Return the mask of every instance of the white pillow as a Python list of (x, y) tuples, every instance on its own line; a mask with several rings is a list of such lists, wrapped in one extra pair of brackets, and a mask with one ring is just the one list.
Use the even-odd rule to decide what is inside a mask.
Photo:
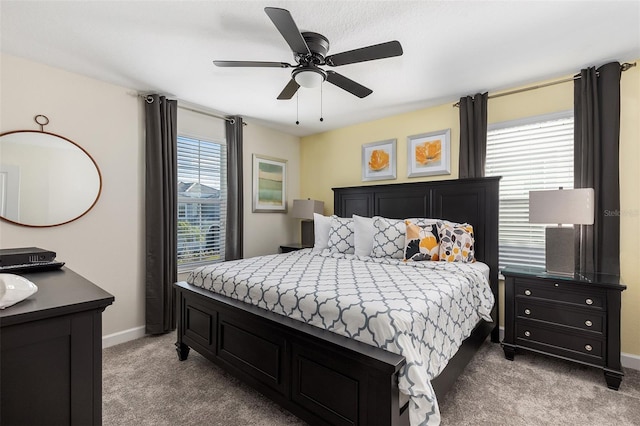
[(373, 218), (363, 217), (356, 215), (352, 215), (354, 222), (354, 237), (355, 255), (362, 256), (370, 256), (373, 248), (373, 237), (376, 231), (376, 230), (373, 224)]
[(314, 244), (313, 251), (321, 251), (328, 248), (329, 234), (331, 227), (331, 216), (324, 216), (318, 213), (314, 213)]

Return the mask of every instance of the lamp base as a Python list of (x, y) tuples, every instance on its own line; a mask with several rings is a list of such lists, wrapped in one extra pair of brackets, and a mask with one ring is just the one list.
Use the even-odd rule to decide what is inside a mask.
[(572, 276), (575, 274), (575, 235), (573, 227), (547, 227), (545, 231), (545, 259), (546, 269), (548, 273)]
[(315, 242), (314, 229), (314, 221), (310, 220), (301, 220), (301, 242), (304, 247), (313, 247)]

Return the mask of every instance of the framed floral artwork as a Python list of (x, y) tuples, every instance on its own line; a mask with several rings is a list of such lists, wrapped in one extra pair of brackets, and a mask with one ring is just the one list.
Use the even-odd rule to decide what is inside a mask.
[(272, 212), (287, 213), (286, 185), (286, 170), (287, 160), (279, 159), (253, 154), (253, 195), (252, 212)]
[(385, 180), (396, 178), (396, 139), (391, 139), (382, 141), (369, 143), (362, 145), (362, 181)]
[(407, 138), (408, 156), (408, 177), (413, 177), (439, 175), (450, 174), (450, 129), (410, 136)]

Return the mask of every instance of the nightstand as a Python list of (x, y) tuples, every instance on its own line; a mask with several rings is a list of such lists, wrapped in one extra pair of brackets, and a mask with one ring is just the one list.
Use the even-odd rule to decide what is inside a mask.
[(522, 349), (603, 369), (607, 385), (611, 389), (618, 390), (623, 376), (620, 360), (620, 325), (621, 293), (625, 288), (618, 276), (601, 274), (576, 274), (570, 277), (548, 274), (543, 268), (511, 267), (501, 271), (505, 278), (505, 332), (502, 344), (506, 359), (513, 360), (517, 349)]
[(299, 250), (306, 248), (311, 248), (311, 246), (304, 245), (299, 243), (293, 243), (289, 244), (281, 245), (280, 248), (281, 253), (286, 253)]

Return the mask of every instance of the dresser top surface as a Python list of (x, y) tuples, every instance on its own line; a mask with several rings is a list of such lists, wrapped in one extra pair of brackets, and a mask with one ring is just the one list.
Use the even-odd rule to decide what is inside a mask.
[(18, 274), (32, 282), (38, 287), (38, 291), (26, 299), (10, 307), (0, 310), (0, 325), (5, 326), (49, 317), (94, 309), (102, 309), (114, 302), (114, 297), (110, 294), (78, 274), (64, 267), (58, 270)]
[(537, 278), (549, 280), (562, 281), (570, 282), (588, 285), (603, 286), (616, 288), (623, 291), (626, 287), (621, 281), (620, 277), (617, 275), (597, 273), (576, 273), (572, 275), (564, 275), (547, 272), (544, 268), (534, 267), (519, 266), (517, 267), (507, 267), (502, 270), (502, 274), (506, 276), (515, 276), (527, 278)]

